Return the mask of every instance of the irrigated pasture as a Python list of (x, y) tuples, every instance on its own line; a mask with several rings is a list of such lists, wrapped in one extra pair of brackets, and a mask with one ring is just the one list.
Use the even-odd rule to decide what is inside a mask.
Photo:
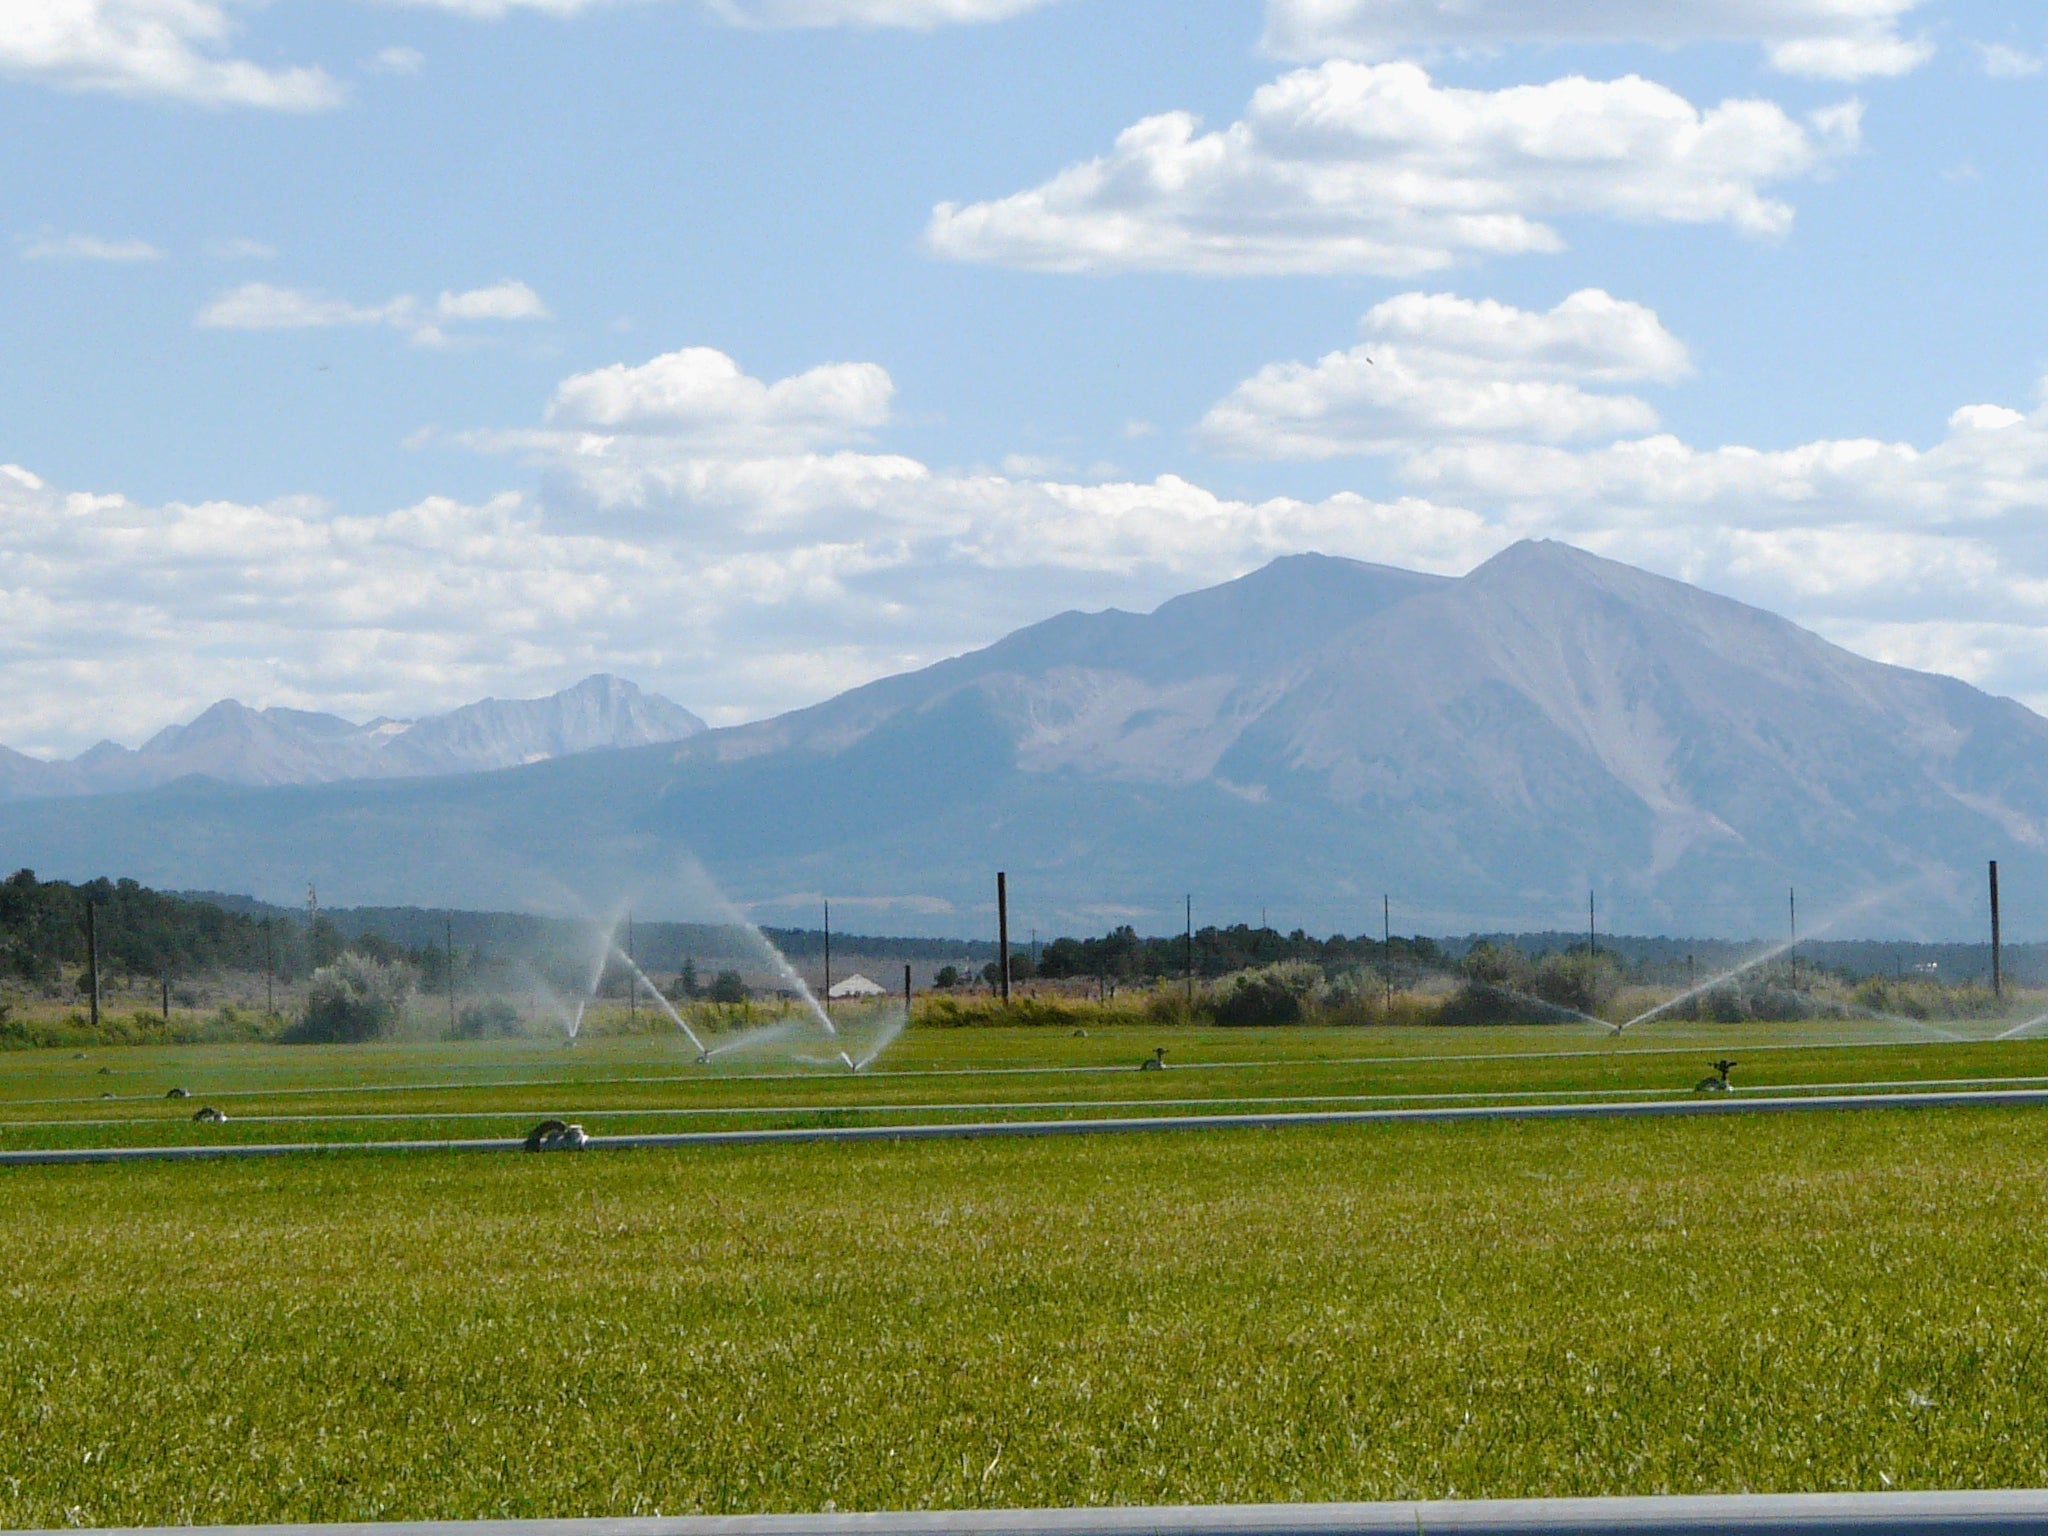
[[(592, 1134), (970, 1119), (1001, 1119), (1690, 1096), (1714, 1058), (1735, 1058), (1734, 1094), (2029, 1081), (2048, 1087), (2048, 1040), (1966, 1040), (1907, 1023), (1715, 1025), (1662, 1023), (1616, 1038), (1596, 1027), (1472, 1029), (1203, 1029), (1122, 1025), (1075, 1037), (1068, 1029), (916, 1029), (900, 1037), (875, 1066), (855, 1076), (803, 1049), (699, 1065), (679, 1037), (590, 1037), (575, 1046), (527, 1041), (300, 1046), (254, 1044), (0, 1053), (0, 1151), (52, 1147), (517, 1137), (548, 1115), (578, 1119)], [(1164, 1072), (1135, 1070), (1157, 1045), (1167, 1047)], [(227, 1115), (222, 1124), (193, 1122), (194, 1112), (209, 1105)]]
[(1681, 1122), (1412, 1126), (1045, 1142), (781, 1147), (547, 1157), (419, 1155), (6, 1171), (0, 1189), (9, 1256), (0, 1302), (0, 1523), (6, 1526), (1516, 1494), (2035, 1485), (2048, 1473), (2048, 1116), (1971, 1110)]
[[(1397, 1125), (1050, 1141), (730, 1147), (569, 1155), (356, 1154), (253, 1161), (0, 1169), (0, 1526), (1691, 1491), (2041, 1485), (2048, 1463), (2048, 1112), (1982, 1108), (1680, 1121)], [(1670, 1029), (1614, 1041), (1560, 1031), (912, 1031), (872, 1074), (700, 1068), (666, 1042), (123, 1050), (0, 1057), (0, 1146), (514, 1134), (542, 1114), (572, 1113), (593, 1129), (1086, 1113), (1269, 1101), (1686, 1093), (1724, 1050), (1737, 1090), (2048, 1076), (2048, 1047), (2031, 1041), (1832, 1044), (1804, 1029)], [(193, 1125), (199, 1102), (228, 1109), (225, 1126)], [(1169, 1071), (1135, 1070), (1162, 1043)]]

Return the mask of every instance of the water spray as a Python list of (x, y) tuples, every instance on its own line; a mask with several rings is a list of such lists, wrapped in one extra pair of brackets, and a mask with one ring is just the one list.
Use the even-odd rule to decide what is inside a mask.
[(627, 966), (638, 984), (643, 986), (698, 1051), (699, 1063), (709, 1061), (709, 1051), (703, 1042), (655, 984), (644, 973), (630, 954), (614, 945), (613, 954)]

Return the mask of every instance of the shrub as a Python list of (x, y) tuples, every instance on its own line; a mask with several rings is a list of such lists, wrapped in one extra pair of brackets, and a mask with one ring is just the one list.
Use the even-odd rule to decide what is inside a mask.
[(1230, 986), (1218, 990), (1209, 1001), (1208, 1010), (1216, 1025), (1237, 1027), (1279, 1026), (1301, 1024), (1323, 981), (1319, 967), (1293, 961), (1239, 974)]
[(718, 972), (706, 994), (712, 1003), (728, 1005), (742, 1004), (749, 1000), (750, 993), (740, 972), (728, 969)]
[(502, 999), (491, 999), (464, 1007), (460, 1012), (455, 1033), (458, 1038), (471, 1039), (515, 1037), (527, 1032), (514, 1005)]
[(305, 1014), (287, 1038), (305, 1043), (343, 1043), (373, 1039), (387, 1031), (400, 1016), (413, 987), (413, 973), (406, 965), (382, 962), (350, 951), (314, 972), (310, 982)]

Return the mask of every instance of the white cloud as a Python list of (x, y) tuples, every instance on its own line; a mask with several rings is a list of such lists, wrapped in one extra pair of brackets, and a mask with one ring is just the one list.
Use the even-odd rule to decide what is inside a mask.
[[(2048, 704), (2048, 549), (2037, 533), (2048, 504), (2048, 407), (1964, 406), (1932, 446), (1845, 439), (1768, 452), (1737, 446), (1703, 449), (1661, 434), (1587, 445), (1419, 434), (1396, 451), (1407, 495), (1250, 501), (1222, 496), (1177, 476), (1087, 483), (1021, 461), (1007, 474), (945, 472), (898, 453), (802, 445), (818, 417), (776, 415), (776, 384), (713, 368), (715, 410), (639, 389), (648, 365), (577, 376), (621, 381), (590, 396), (634, 430), (567, 425), (476, 439), (476, 445), (521, 452), (540, 470), (538, 489), (470, 505), (436, 497), (378, 516), (342, 516), (318, 500), (150, 506), (48, 486), (27, 470), (0, 465), (0, 741), (74, 751), (120, 720), (133, 735), (227, 694), (369, 715), (442, 707), (480, 696), (540, 691), (592, 669), (629, 673), (725, 723), (788, 707), (979, 644), (1064, 607), (1143, 606), (1305, 548), (1456, 573), (1523, 535), (1553, 535), (1760, 603), (1886, 660), (1951, 668), (1991, 688)], [(1416, 294), (1377, 308), (1365, 323), (1389, 345), (1431, 357), (1432, 378), (1503, 377), (1591, 389), (1673, 380), (1685, 372), (1684, 352), (1645, 309), (1589, 294), (1539, 313)], [(848, 439), (883, 421), (866, 405), (827, 419)]]
[(243, 330), (281, 330), (343, 327), (388, 326), (407, 332), (416, 344), (439, 345), (449, 340), (444, 326), (482, 321), (517, 321), (549, 318), (549, 311), (536, 292), (522, 282), (509, 279), (482, 289), (442, 293), (431, 305), (407, 294), (378, 304), (362, 305), (316, 293), (257, 282), (245, 284), (215, 299), (200, 312), (196, 323), (203, 328)]
[[(767, 29), (848, 27), (926, 30), (946, 25), (998, 22), (1053, 3), (1057, 0), (701, 0), (705, 12), (734, 26)], [(492, 21), (522, 11), (561, 17), (573, 16), (609, 0), (401, 0), (406, 3)]]
[(369, 62), (368, 68), (374, 73), (393, 76), (410, 76), (418, 73), (425, 64), (424, 55), (417, 49), (407, 46), (391, 46), (380, 50)]
[(1587, 386), (1673, 381), (1690, 371), (1686, 350), (1648, 308), (1585, 289), (1540, 315), (1492, 301), (1413, 293), (1386, 300), (1363, 317), (1361, 345), (1311, 363), (1276, 363), (1262, 369), (1209, 411), (1196, 432), (1199, 440), (1219, 453), (1256, 458), (1321, 458), (1396, 450), (1429, 440), (1503, 436), (1557, 443), (1648, 433), (1658, 425), (1654, 409), (1633, 394), (1596, 392)]
[(239, 106), (300, 111), (330, 108), (342, 101), (342, 89), (319, 68), (270, 68), (224, 53), (234, 29), (230, 7), (211, 0), (0, 0), (0, 74), (74, 88), (183, 101), (208, 106)]
[(212, 259), (218, 261), (260, 261), (274, 259), (277, 253), (275, 248), (263, 242), (247, 237), (232, 237), (209, 242), (205, 253)]
[(1546, 0), (1538, 5), (1526, 0), (1268, 0), (1264, 46), (1283, 58), (1318, 61), (1334, 57), (1377, 59), (1409, 48), (1492, 48), (1507, 44), (1637, 42), (1668, 46), (1707, 41), (1752, 41), (1764, 44), (1773, 67), (1787, 73), (1839, 80), (1907, 74), (1932, 55), (1930, 43), (1900, 36), (1899, 22), (1923, 0)]
[(927, 245), (940, 256), (1051, 270), (1162, 269), (1213, 273), (1354, 272), (1406, 275), (1440, 269), (1463, 257), (1557, 251), (1564, 237), (1546, 220), (1579, 213), (1642, 222), (1727, 223), (1752, 236), (1777, 236), (1791, 226), (1793, 209), (1765, 193), (1775, 183), (1810, 174), (1860, 140), (1860, 111), (1852, 102), (1800, 123), (1766, 100), (1732, 100), (1703, 111), (1661, 85), (1634, 76), (1603, 82), (1576, 77), (1491, 92), (1441, 87), (1412, 62), (1371, 65), (1337, 61), (1286, 75), (1257, 91), (1243, 120), (1208, 134), (1189, 113), (1148, 118), (1121, 133), (1111, 154), (1071, 167), (1036, 188), (988, 203), (939, 205), (926, 231)]
[(667, 353), (637, 367), (617, 364), (568, 378), (558, 388), (548, 414), (551, 425), (605, 432), (647, 434), (722, 450), (798, 449), (858, 439), (887, 420), (895, 385), (885, 370), (871, 363), (827, 364), (770, 384), (744, 374), (730, 356), (701, 346)]
[(1979, 44), (1980, 59), (1985, 73), (1994, 78), (2024, 78), (2039, 74), (2048, 63), (2041, 55), (2030, 53), (2007, 43)]
[(78, 261), (124, 264), (155, 261), (162, 258), (163, 252), (153, 244), (139, 239), (110, 239), (84, 234), (62, 235), (46, 232), (35, 236), (24, 238), (21, 244), (22, 258), (29, 260)]

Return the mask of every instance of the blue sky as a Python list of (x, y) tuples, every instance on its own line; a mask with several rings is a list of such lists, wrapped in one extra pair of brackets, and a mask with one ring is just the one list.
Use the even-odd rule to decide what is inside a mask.
[(617, 670), (727, 724), (972, 646), (1069, 605), (1143, 607), (1303, 547), (1459, 572), (1522, 536), (1556, 536), (1777, 609), (1852, 647), (2047, 705), (2048, 309), (2038, 299), (2048, 188), (2048, 18), (2038, 6), (1918, 0), (1280, 0), (1166, 4), (1095, 0), (327, 0), (0, 0), (0, 722), (0, 741), (45, 754), (144, 734), (217, 698), (402, 716)]

